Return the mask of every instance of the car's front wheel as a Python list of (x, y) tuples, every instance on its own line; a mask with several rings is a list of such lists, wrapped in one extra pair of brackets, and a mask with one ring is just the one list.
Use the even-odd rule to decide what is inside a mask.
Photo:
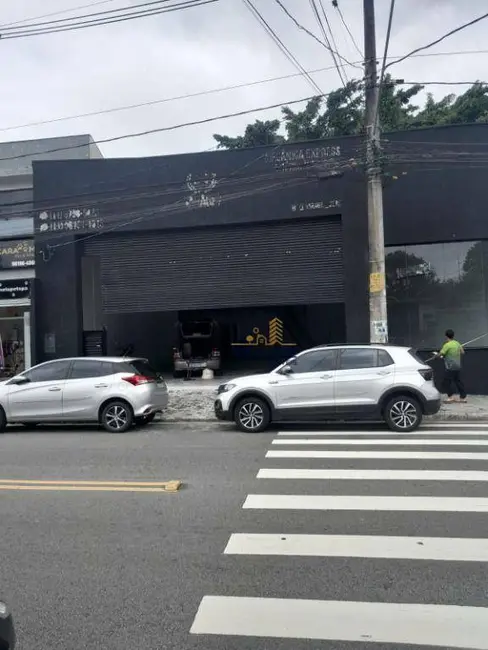
[(385, 422), (391, 430), (399, 432), (409, 432), (418, 428), (422, 422), (422, 410), (418, 401), (413, 397), (405, 395), (401, 395), (393, 397), (389, 400), (385, 408), (384, 415)]
[(131, 407), (126, 402), (117, 400), (109, 403), (103, 408), (100, 419), (101, 424), (106, 431), (114, 433), (122, 433), (130, 429), (135, 421)]
[(267, 428), (271, 419), (270, 409), (266, 402), (258, 397), (250, 396), (240, 400), (236, 406), (234, 413), (234, 420), (238, 428), (242, 431), (252, 433), (261, 432)]

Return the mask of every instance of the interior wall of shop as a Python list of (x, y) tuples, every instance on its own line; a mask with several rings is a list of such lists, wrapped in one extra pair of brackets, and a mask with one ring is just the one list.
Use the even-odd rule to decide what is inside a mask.
[[(292, 186), (288, 161), (299, 151), (317, 149), (317, 142), (256, 150), (205, 153), (142, 159), (40, 162), (34, 164), (34, 196), (37, 209), (50, 198), (58, 196), (60, 205), (68, 205), (68, 197), (90, 197), (92, 203), (102, 199), (106, 222), (109, 226), (129, 213), (135, 217), (124, 229), (135, 233), (157, 227), (172, 228), (297, 218), (293, 206), (310, 202), (340, 200), (344, 245), (346, 329), (348, 342), (364, 341), (369, 338), (367, 288), (367, 221), (365, 180), (357, 165), (354, 170), (344, 170), (343, 177), (320, 181), (311, 178), (303, 186)], [(477, 151), (476, 146), (488, 141), (488, 125), (478, 124), (428, 129), (384, 135), (385, 151), (390, 147), (392, 153), (384, 185), (385, 241), (388, 246), (488, 239), (488, 223), (485, 218), (488, 190), (485, 170), (468, 159), (449, 164), (447, 156), (427, 165), (420, 160), (434, 152), (450, 150), (458, 146), (464, 151)], [(197, 177), (211, 171), (218, 178), (230, 178), (239, 167), (251, 175), (273, 171), (284, 182), (281, 187), (238, 200), (225, 198), (220, 203), (203, 208), (187, 206), (186, 211), (161, 210), (162, 204), (173, 204), (185, 197), (186, 186), (179, 195), (175, 190), (170, 196), (154, 190), (151, 197), (135, 198), (137, 191), (148, 187), (177, 186), (191, 174)], [(80, 264), (76, 246), (67, 246), (65, 252), (48, 262), (39, 262), (38, 276), (42, 284), (54, 281), (40, 308), (41, 331), (55, 319), (60, 330), (64, 350), (80, 350), (79, 334), (82, 322), (79, 307), (74, 309), (73, 289)], [(488, 348), (466, 354), (466, 375), (477, 391), (488, 392), (488, 376), (479, 370), (488, 363)], [(325, 146), (341, 145), (341, 160), (359, 155), (360, 141), (354, 137), (321, 142)], [(62, 304), (73, 305), (61, 328), (60, 319), (44, 315)], [(403, 164), (397, 154), (398, 150), (404, 152), (404, 159), (417, 161)], [(239, 184), (236, 174), (236, 186), (225, 185), (230, 196)], [(108, 190), (118, 197), (111, 202), (106, 199)], [(70, 287), (64, 280), (65, 276), (74, 279)], [(313, 214), (305, 208), (304, 217)], [(48, 271), (49, 264), (58, 271)]]

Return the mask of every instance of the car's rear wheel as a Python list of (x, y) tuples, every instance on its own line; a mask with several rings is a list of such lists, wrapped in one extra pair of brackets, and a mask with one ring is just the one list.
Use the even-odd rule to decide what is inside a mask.
[(399, 395), (390, 399), (387, 404), (384, 411), (384, 418), (386, 423), (391, 430), (399, 432), (409, 432), (418, 428), (422, 422), (422, 410), (418, 400), (413, 397), (405, 395)]
[(101, 424), (106, 431), (116, 433), (122, 433), (130, 429), (135, 421), (131, 407), (126, 402), (117, 400), (108, 403), (103, 409), (100, 418)]
[(156, 413), (152, 413), (148, 415), (135, 418), (135, 422), (137, 426), (144, 426), (150, 423), (154, 420)]
[(242, 431), (252, 433), (261, 432), (267, 428), (271, 419), (270, 409), (266, 402), (258, 397), (250, 396), (240, 400), (236, 406), (234, 413), (234, 420), (238, 428)]
[(5, 432), (5, 431), (7, 427), (7, 422), (6, 415), (4, 410), (1, 406), (0, 409), (0, 434)]

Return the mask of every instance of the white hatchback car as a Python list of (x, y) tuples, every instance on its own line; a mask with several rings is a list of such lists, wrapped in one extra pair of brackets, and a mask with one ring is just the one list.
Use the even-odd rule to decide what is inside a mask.
[(162, 377), (150, 367), (146, 359), (118, 357), (82, 357), (53, 360), (36, 366), (0, 384), (0, 432), (6, 429), (7, 424), (20, 423), (28, 425), (63, 422), (98, 422), (108, 431), (121, 433), (128, 430), (133, 424), (145, 425), (152, 421), (156, 413), (164, 410), (168, 403), (167, 387)]
[(440, 409), (441, 397), (433, 382), (433, 371), (409, 347), (370, 345), (323, 346), (307, 350), (288, 360), (270, 373), (241, 377), (219, 386), (214, 408), (217, 419), (233, 421), (244, 432), (258, 432), (266, 429), (271, 422), (339, 420), (384, 420), (390, 429), (401, 432), (413, 431), (421, 424), (423, 416), (437, 413)]

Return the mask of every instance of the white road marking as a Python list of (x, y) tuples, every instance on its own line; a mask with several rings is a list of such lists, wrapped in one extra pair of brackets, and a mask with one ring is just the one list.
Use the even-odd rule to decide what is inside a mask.
[(441, 428), (445, 427), (448, 428), (481, 428), (488, 429), (488, 422), (481, 421), (478, 423), (454, 423), (449, 422), (437, 423), (429, 423), (427, 427)]
[(488, 453), (454, 452), (443, 452), (431, 451), (433, 452), (415, 451), (410, 452), (402, 451), (365, 451), (361, 450), (357, 451), (311, 450), (279, 450), (275, 451), (268, 451), (265, 458), (325, 458), (336, 459), (338, 458), (359, 460), (364, 459), (402, 459), (406, 460), (413, 459), (436, 460), (480, 460), (484, 461), (488, 460)]
[(392, 480), (415, 481), (457, 481), (488, 482), (488, 471), (407, 470), (376, 469), (372, 470), (362, 469), (311, 469), (289, 468), (266, 468), (258, 470), (257, 479), (304, 479), (327, 480)]
[(352, 495), (308, 495), (252, 494), (247, 496), (242, 508), (249, 509), (308, 510), (336, 510), (399, 511), (458, 512), (488, 512), (488, 498), (476, 497), (440, 497), (418, 496), (374, 496)]
[(247, 637), (261, 637), (366, 642), (435, 646), (445, 648), (469, 648), (473, 650), (488, 650), (488, 609), (480, 607), (467, 607), (444, 605), (336, 601), (210, 596), (205, 596), (201, 602), (190, 632), (194, 634), (223, 635), (233, 635)]
[(290, 437), (305, 436), (303, 437), (319, 436), (323, 437), (328, 436), (360, 436), (364, 435), (385, 436), (440, 436), (447, 435), (470, 436), (483, 435), (488, 437), (488, 424), (481, 429), (464, 430), (469, 425), (462, 425), (462, 429), (449, 430), (445, 428), (432, 430), (423, 428), (406, 433), (395, 433), (389, 430), (374, 430), (376, 431), (361, 430), (347, 431), (349, 430), (331, 431), (281, 431), (276, 434), (280, 437)]
[(267, 534), (251, 534), (242, 533), (231, 535), (224, 553), (240, 555), (302, 556), (325, 557), (345, 557), (447, 561), (463, 561), (488, 562), (488, 539), (408, 537), (339, 535)]
[(466, 440), (458, 439), (385, 439), (306, 439), (302, 438), (296, 439), (288, 439), (282, 438), (271, 441), (273, 445), (299, 445), (303, 446), (308, 445), (322, 445), (363, 446), (367, 446), (371, 445), (382, 446), (488, 446), (488, 439), (479, 440), (465, 439)]

